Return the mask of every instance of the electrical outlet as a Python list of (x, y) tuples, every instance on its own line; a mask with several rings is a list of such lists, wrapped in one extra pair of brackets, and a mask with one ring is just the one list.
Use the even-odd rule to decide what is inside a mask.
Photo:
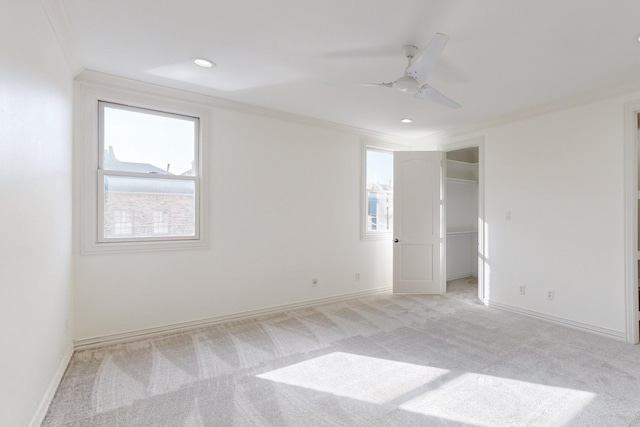
[(315, 278), (313, 279), (312, 280), (312, 287), (317, 287), (318, 285), (318, 280), (319, 279)]
[(358, 281), (360, 280), (361, 276), (362, 275), (358, 272), (356, 272), (355, 275), (355, 280)]
[(526, 290), (525, 285), (520, 285), (519, 288), (519, 292), (521, 295), (525, 295), (526, 294)]
[(547, 299), (549, 300), (553, 300), (554, 298), (554, 290), (548, 290), (547, 293)]
[(511, 210), (507, 210), (506, 212), (505, 210), (505, 220), (507, 221), (511, 221), (512, 217)]

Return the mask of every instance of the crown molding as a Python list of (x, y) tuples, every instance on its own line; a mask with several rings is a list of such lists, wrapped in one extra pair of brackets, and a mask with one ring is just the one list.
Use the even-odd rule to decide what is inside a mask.
[(83, 69), (75, 36), (71, 28), (62, 0), (39, 0), (47, 16), (61, 48), (68, 66), (73, 76), (78, 75)]
[(501, 116), (497, 119), (469, 125), (453, 127), (413, 141), (416, 146), (425, 147), (433, 149), (473, 134), (481, 133), (486, 130), (537, 117), (616, 98), (640, 93), (640, 79), (635, 78), (630, 80), (576, 96), (536, 106)]
[(179, 101), (185, 101), (215, 108), (220, 108), (245, 113), (316, 127), (353, 134), (362, 137), (366, 137), (393, 144), (408, 147), (414, 147), (417, 140), (392, 135), (361, 128), (354, 127), (342, 124), (276, 110), (198, 93), (140, 81), (91, 70), (84, 70), (76, 78), (76, 83), (132, 91), (153, 96), (161, 96)]
[(613, 85), (576, 96), (522, 110), (511, 114), (505, 115), (495, 120), (472, 126), (460, 127), (449, 133), (449, 137), (453, 138), (520, 121), (549, 114), (583, 106), (590, 104), (607, 100), (640, 92), (640, 79), (633, 79), (622, 83)]

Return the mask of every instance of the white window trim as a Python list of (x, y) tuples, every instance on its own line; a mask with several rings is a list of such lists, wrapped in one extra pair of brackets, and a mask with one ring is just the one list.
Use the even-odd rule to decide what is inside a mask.
[[(178, 250), (208, 247), (208, 234), (207, 230), (208, 206), (206, 202), (208, 172), (203, 165), (208, 165), (207, 144), (202, 142), (209, 140), (212, 109), (200, 105), (160, 95), (143, 93), (130, 90), (80, 82), (76, 82), (74, 154), (76, 207), (76, 231), (79, 241), (80, 253), (85, 254)], [(110, 239), (106, 241), (100, 238), (100, 224), (101, 216), (99, 210), (100, 184), (105, 171), (100, 170), (99, 133), (99, 101), (168, 113), (198, 118), (200, 123), (196, 147), (198, 177), (196, 181), (196, 221), (198, 233), (196, 237), (133, 239)], [(108, 175), (118, 174), (110, 171)]]
[(360, 187), (361, 197), (360, 221), (361, 229), (361, 240), (365, 241), (374, 240), (392, 240), (393, 231), (380, 231), (372, 232), (368, 230), (367, 223), (367, 213), (368, 196), (366, 187), (367, 181), (367, 151), (372, 150), (392, 153), (396, 151), (406, 150), (406, 147), (395, 144), (369, 139), (363, 139), (361, 146), (361, 183)]

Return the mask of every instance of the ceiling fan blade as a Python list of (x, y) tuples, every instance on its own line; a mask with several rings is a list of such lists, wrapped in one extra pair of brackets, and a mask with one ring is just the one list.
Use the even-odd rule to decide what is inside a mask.
[(419, 55), (413, 60), (411, 65), (407, 69), (407, 73), (414, 78), (420, 83), (424, 83), (428, 75), (435, 65), (439, 57), (449, 38), (447, 35), (438, 32), (429, 43), (420, 55)]
[(442, 94), (430, 86), (425, 83), (415, 97), (432, 101), (451, 108), (456, 109), (461, 107), (461, 105)]
[(393, 88), (392, 83), (355, 83), (333, 82), (324, 82), (327, 84), (335, 86), (374, 86), (372, 87), (379, 86)]

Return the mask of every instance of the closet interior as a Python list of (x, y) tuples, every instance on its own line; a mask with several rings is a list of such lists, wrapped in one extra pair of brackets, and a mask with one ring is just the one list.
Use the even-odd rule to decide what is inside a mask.
[(478, 277), (478, 199), (479, 165), (479, 147), (471, 147), (446, 153), (446, 263), (447, 281), (468, 277)]

